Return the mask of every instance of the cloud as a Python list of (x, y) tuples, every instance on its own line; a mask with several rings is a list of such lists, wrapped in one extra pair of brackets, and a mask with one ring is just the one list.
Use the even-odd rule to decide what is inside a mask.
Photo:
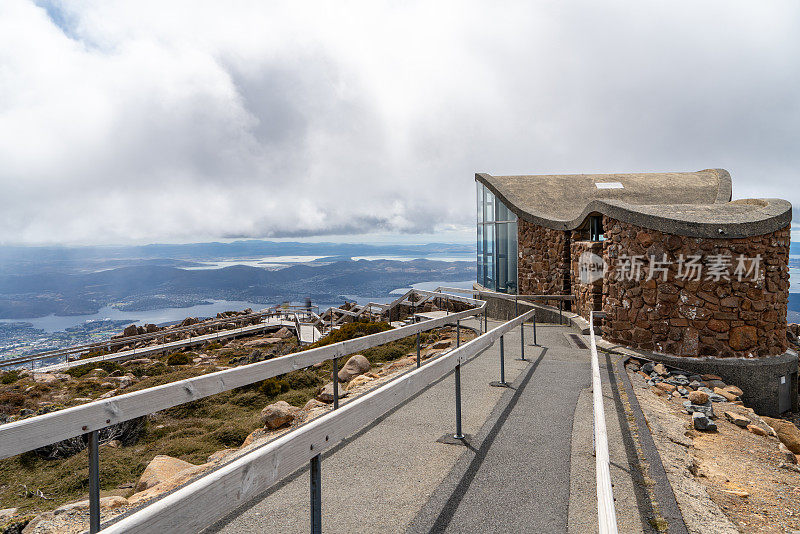
[(473, 173), (623, 172), (727, 168), (734, 178), (734, 197), (783, 197), (800, 206), (796, 173), (800, 163), (795, 141), (800, 137), (800, 63), (795, 60), (800, 38), (792, 26), (800, 13), (796, 2), (729, 3), (523, 2), (339, 2), (82, 1), (74, 2), (0, 1), (0, 175), (4, 203), (0, 216), (0, 243), (115, 243), (193, 240), (222, 237), (280, 237), (385, 232), (426, 233), (473, 226)]

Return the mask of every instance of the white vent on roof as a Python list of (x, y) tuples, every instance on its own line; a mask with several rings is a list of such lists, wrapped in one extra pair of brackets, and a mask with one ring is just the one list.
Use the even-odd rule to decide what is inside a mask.
[(603, 183), (595, 183), (596, 188), (599, 189), (623, 189), (624, 187), (622, 183), (618, 182), (607, 182)]

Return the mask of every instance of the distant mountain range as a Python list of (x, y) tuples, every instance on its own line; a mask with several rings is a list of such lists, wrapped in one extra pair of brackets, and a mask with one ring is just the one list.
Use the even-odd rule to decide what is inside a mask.
[(144, 264), (88, 273), (41, 272), (29, 274), (0, 274), (0, 318), (23, 318), (50, 315), (79, 315), (96, 313), (100, 308), (111, 303), (124, 310), (143, 310), (167, 307), (185, 307), (202, 303), (208, 299), (247, 301), (274, 305), (285, 300), (300, 301), (309, 296), (315, 302), (341, 301), (347, 295), (386, 296), (391, 290), (419, 282), (442, 280), (469, 280), (475, 277), (475, 262), (452, 262), (420, 259), (411, 261), (377, 260), (343, 261), (314, 265), (292, 265), (277, 271), (240, 265), (217, 269), (189, 270), (168, 266)]

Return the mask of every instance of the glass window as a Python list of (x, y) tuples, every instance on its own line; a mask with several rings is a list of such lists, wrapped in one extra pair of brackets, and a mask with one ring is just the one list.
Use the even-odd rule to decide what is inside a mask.
[(493, 194), (488, 189), (484, 188), (484, 222), (490, 222), (495, 220), (494, 215), (494, 204), (495, 198)]
[[(477, 283), (485, 287), (485, 283), (483, 265), (484, 261), (483, 246), (483, 231), (484, 225), (479, 223), (477, 227)], [(481, 210), (479, 210), (479, 214), (482, 210), (482, 203), (481, 205)]]
[(484, 211), (483, 202), (484, 186), (480, 182), (476, 182), (477, 188), (477, 221), (479, 224), (484, 222), (483, 213)]
[(511, 293), (517, 293), (517, 256), (518, 252), (517, 237), (517, 217), (503, 202), (498, 200), (486, 187), (478, 183), (476, 192), (477, 206), (477, 279), (478, 283), (490, 290)]

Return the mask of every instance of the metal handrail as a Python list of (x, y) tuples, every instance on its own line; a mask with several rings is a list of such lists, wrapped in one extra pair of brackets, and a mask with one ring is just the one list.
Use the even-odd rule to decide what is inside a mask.
[(603, 534), (614, 534), (618, 533), (610, 471), (610, 465), (604, 407), (598, 357), (594, 329), (594, 310), (590, 314), (590, 337), (593, 402), (593, 438), (595, 451), (596, 463), (597, 506), (598, 514), (598, 533)]
[[(456, 348), (444, 355), (292, 431), (241, 457), (109, 526), (104, 532), (114, 533), (183, 532), (197, 532), (270, 488), (306, 463), (310, 463), (311, 483), (311, 533), (321, 532), (321, 454), (370, 424), (438, 380), (455, 371), (456, 428), (460, 429), (460, 368), (469, 359), (489, 347), (511, 329), (521, 326), (536, 313), (531, 310)], [(454, 320), (466, 312), (457, 312), (440, 320)], [(454, 439), (464, 439), (457, 430)]]

